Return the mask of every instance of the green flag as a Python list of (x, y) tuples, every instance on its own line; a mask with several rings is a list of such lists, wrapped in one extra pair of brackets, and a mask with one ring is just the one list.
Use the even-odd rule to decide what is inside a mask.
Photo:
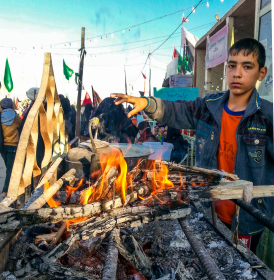
[(79, 82), (79, 74), (77, 73), (75, 73), (75, 82), (77, 86)]
[(6, 64), (5, 68), (4, 81), (5, 86), (9, 93), (10, 92), (11, 92), (13, 88), (13, 83), (11, 74), (9, 65), (8, 60), (7, 58), (6, 60)]
[(73, 75), (74, 71), (67, 66), (63, 58), (63, 72), (67, 80), (69, 80), (69, 78)]

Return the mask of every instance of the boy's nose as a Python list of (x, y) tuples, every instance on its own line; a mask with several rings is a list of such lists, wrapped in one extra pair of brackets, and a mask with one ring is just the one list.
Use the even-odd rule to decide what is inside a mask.
[(239, 67), (235, 67), (234, 76), (234, 78), (238, 78), (242, 76), (242, 71), (241, 67), (237, 66)]

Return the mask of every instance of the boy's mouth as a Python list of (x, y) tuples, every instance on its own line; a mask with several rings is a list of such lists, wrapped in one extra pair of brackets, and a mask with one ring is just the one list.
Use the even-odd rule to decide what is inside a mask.
[(231, 83), (231, 86), (235, 87), (239, 87), (243, 85), (240, 83), (233, 82), (235, 83)]

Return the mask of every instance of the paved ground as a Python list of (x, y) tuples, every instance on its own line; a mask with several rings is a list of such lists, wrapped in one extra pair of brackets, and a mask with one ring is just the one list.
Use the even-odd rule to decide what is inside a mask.
[[(0, 154), (0, 193), (1, 195), (4, 184), (6, 173), (6, 168), (2, 157)], [(0, 195), (0, 201), (2, 201), (2, 197)]]

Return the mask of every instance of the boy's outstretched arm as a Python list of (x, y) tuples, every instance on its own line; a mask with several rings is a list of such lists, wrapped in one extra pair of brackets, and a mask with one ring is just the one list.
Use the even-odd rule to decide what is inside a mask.
[(204, 101), (202, 98), (197, 98), (193, 101), (188, 101), (176, 102), (165, 100), (164, 101), (159, 98), (152, 97), (148, 98), (150, 103), (148, 107), (148, 102), (147, 98), (130, 96), (123, 94), (111, 94), (111, 97), (117, 99), (113, 102), (117, 105), (126, 102), (132, 104), (135, 108), (126, 116), (130, 117), (139, 112), (144, 110), (149, 117), (156, 120), (164, 125), (167, 125), (179, 129), (183, 128), (188, 129), (195, 129), (197, 120), (199, 117), (200, 110), (203, 105)]

